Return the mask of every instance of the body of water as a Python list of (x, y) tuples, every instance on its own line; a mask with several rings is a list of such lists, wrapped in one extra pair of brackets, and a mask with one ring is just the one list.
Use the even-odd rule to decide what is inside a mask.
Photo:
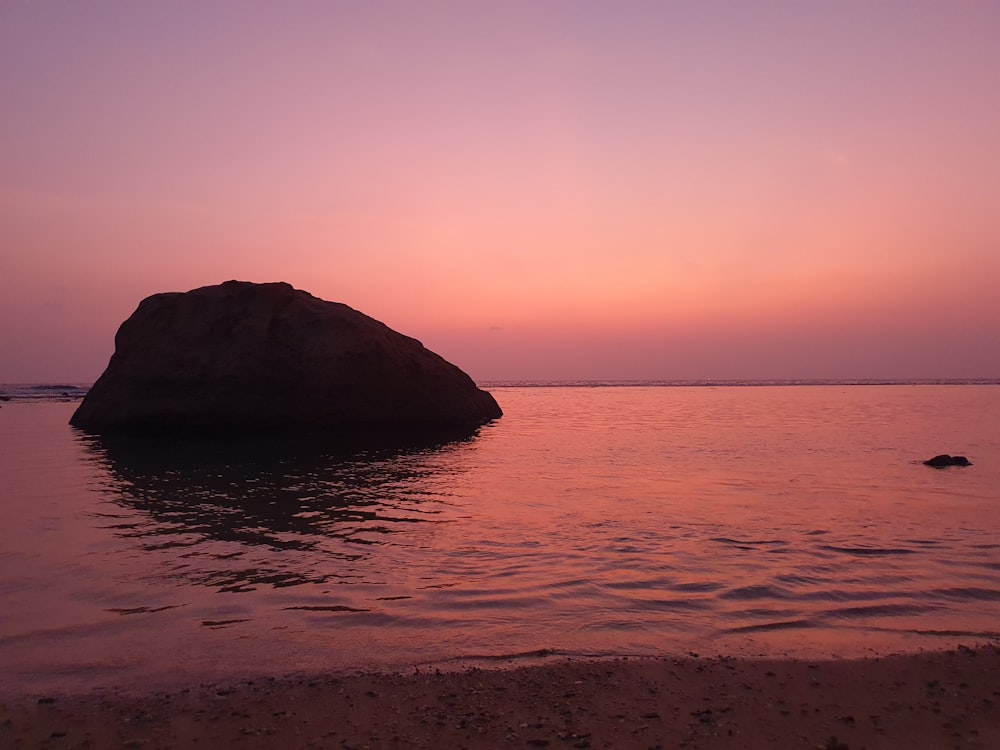
[[(506, 415), (467, 440), (422, 449), (344, 453), (312, 439), (255, 440), (226, 445), (203, 441), (101, 440), (66, 425), (79, 396), (69, 385), (26, 399), (32, 387), (8, 388), (0, 417), (0, 671), (8, 690), (165, 687), (193, 681), (353, 668), (410, 669), (417, 665), (506, 664), (541, 658), (685, 653), (824, 657), (938, 648), (1000, 639), (1000, 385), (680, 385), (490, 384)], [(920, 462), (938, 453), (964, 453), (974, 465), (936, 470)]]

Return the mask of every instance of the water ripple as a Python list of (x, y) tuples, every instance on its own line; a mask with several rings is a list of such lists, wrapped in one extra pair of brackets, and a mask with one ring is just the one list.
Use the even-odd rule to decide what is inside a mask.
[[(651, 653), (732, 648), (782, 654), (801, 648), (827, 653), (920, 648), (953, 637), (992, 637), (1000, 617), (1000, 517), (993, 513), (1000, 479), (1000, 403), (995, 386), (958, 388), (507, 389), (503, 417), (470, 441), (350, 452), (314, 439), (239, 441), (233, 444), (96, 440), (65, 427), (71, 404), (6, 404), (0, 426), (5, 519), (0, 557), (0, 642), (18, 645), (1, 653), (23, 676), (79, 657), (141, 671), (186, 655), (208, 670), (246, 660), (252, 638), (254, 668), (284, 670), (318, 666), (377, 666), (473, 654), (506, 656), (552, 648), (561, 653)], [(912, 461), (939, 452), (937, 442), (977, 446), (974, 472), (931, 473)]]
[(823, 545), (821, 549), (844, 554), (858, 556), (876, 556), (905, 555), (914, 554), (914, 550), (906, 548), (859, 547), (848, 547), (829, 545)]

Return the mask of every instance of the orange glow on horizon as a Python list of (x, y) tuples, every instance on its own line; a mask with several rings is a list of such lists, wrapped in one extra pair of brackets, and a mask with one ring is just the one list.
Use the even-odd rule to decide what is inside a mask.
[[(601, 363), (588, 349), (606, 341), (606, 361), (633, 362), (633, 377), (671, 377), (680, 370), (669, 358), (649, 359), (647, 348), (667, 345), (663, 336), (695, 332), (716, 342), (704, 368), (716, 376), (772, 367), (744, 339), (803, 346), (800, 362), (824, 347), (792, 332), (810, 330), (836, 348), (852, 372), (937, 368), (983, 378), (1000, 374), (1000, 226), (996, 220), (1000, 94), (990, 71), (1000, 69), (999, 10), (990, 6), (729, 8), (722, 14), (695, 5), (446, 4), (419, 11), (388, 0), (384, 11), (333, 4), (279, 14), (267, 5), (124, 7), (97, 20), (82, 9), (21, 5), (7, 10), (0, 30), (0, 82), (7, 116), (0, 123), (0, 379), (93, 379), (103, 366), (116, 328), (145, 295), (234, 279), (284, 280), (324, 298), (344, 302), (418, 338), (443, 341), (455, 359), (499, 363), (495, 372), (552, 371), (544, 343), (503, 346), (503, 356), (482, 358), (486, 345), (515, 330), (519, 341), (548, 342), (549, 351), (575, 343), (564, 377), (585, 377)], [(890, 352), (874, 330), (911, 328), (909, 349)], [(919, 340), (919, 331), (948, 327), (961, 332), (949, 340)]]

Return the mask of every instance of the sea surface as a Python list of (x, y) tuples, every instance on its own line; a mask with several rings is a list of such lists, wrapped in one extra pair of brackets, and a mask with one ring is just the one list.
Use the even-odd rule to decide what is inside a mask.
[[(67, 426), (85, 385), (0, 386), (0, 551), (0, 691), (70, 691), (96, 688), (153, 689), (255, 676), (361, 669), (404, 670), (529, 663), (542, 659), (698, 653), (704, 655), (836, 657), (916, 651), (1000, 641), (1000, 385), (986, 381), (957, 384), (787, 383), (751, 384), (489, 383), (506, 415), (467, 440), (422, 448), (347, 452), (314, 439), (249, 439), (227, 444), (195, 440), (101, 440)], [(921, 461), (939, 453), (966, 454), (973, 466), (932, 470)]]

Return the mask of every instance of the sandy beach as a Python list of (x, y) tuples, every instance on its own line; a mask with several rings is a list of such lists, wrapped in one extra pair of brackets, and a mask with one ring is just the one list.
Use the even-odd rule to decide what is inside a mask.
[(87, 695), (7, 696), (0, 707), (0, 744), (5, 748), (176, 748), (199, 747), (258, 748), (772, 748), (1000, 748), (1000, 649), (993, 645), (939, 652), (837, 661), (752, 660), (694, 655), (678, 658), (565, 661), (523, 668), (453, 672), (416, 670), (408, 674), (358, 674), (248, 680), (233, 684), (197, 685), (177, 692), (146, 695), (106, 692)]

